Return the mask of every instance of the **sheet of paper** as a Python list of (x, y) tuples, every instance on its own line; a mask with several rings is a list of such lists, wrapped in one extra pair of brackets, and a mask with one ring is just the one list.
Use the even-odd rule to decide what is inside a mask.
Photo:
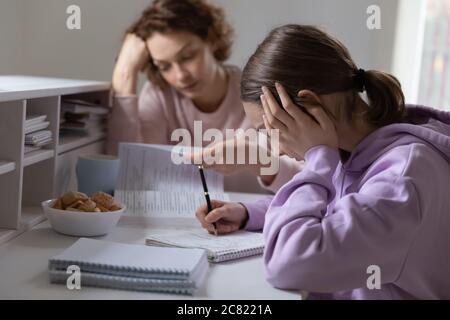
[[(178, 191), (171, 192), (163, 191), (131, 191), (117, 190), (115, 194), (116, 199), (127, 206), (127, 215), (132, 216), (141, 217), (150, 216), (160, 218), (177, 218), (190, 217), (195, 218), (195, 212), (197, 208), (207, 203), (202, 192)], [(223, 193), (211, 193), (209, 198), (218, 200), (227, 201), (229, 200), (228, 196)]]
[(213, 252), (223, 252), (241, 250), (260, 247), (264, 246), (263, 234), (244, 231), (238, 231), (230, 234), (217, 236), (209, 234), (205, 229), (198, 229), (190, 228), (192, 229), (178, 230), (167, 230), (155, 231), (154, 234), (147, 236), (146, 244), (169, 244), (173, 246), (183, 247), (202, 248), (207, 249)]
[[(119, 148), (120, 166), (119, 178), (115, 192), (115, 197), (127, 206), (127, 216), (158, 217), (190, 217), (195, 218), (195, 212), (198, 207), (206, 203), (199, 171), (196, 166), (188, 164), (177, 165), (172, 161), (171, 154), (174, 147), (170, 146), (127, 143), (122, 143)], [(205, 170), (205, 175), (211, 199), (227, 201), (228, 197), (224, 193), (222, 176), (211, 170)], [(181, 148), (177, 147), (176, 152), (180, 152)]]
[[(123, 190), (182, 191), (203, 192), (199, 171), (196, 166), (184, 164), (178, 165), (174, 164), (171, 158), (172, 146), (140, 144), (121, 144), (119, 154), (121, 165), (117, 190)], [(207, 183), (209, 192), (223, 192), (223, 176), (218, 174), (211, 170), (205, 170), (205, 176)], [(176, 146), (176, 150), (181, 150)]]

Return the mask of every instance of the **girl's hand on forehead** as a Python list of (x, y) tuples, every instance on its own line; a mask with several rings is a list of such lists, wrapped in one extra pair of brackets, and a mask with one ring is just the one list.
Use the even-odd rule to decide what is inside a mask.
[(269, 89), (263, 86), (263, 95), (261, 95), (261, 101), (264, 111), (264, 122), (269, 135), (272, 129), (278, 129), (280, 134), (280, 149), (286, 152), (288, 155), (297, 159), (303, 159), (305, 154), (310, 148), (321, 145), (325, 145), (334, 148), (338, 149), (338, 139), (335, 127), (333, 123), (320, 104), (314, 103), (310, 104), (306, 103), (301, 106), (307, 111), (305, 113), (300, 107), (294, 104), (283, 86), (277, 83), (276, 87), (282, 106), (279, 105)]

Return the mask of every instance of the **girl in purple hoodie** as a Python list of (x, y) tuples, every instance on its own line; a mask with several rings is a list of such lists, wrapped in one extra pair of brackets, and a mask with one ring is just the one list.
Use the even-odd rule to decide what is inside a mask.
[(357, 68), (348, 51), (339, 41), (312, 26), (286, 25), (271, 31), (249, 60), (243, 72), (241, 90), (245, 111), (256, 127), (280, 130), (280, 151), (296, 159), (305, 159), (305, 168), (275, 194), (254, 203), (228, 203), (213, 201), (214, 210), (207, 214), (206, 205), (198, 209), (197, 216), (204, 227), (212, 232), (215, 224), (219, 233), (225, 234), (240, 229), (263, 231), (266, 244), (264, 259), (267, 280), (276, 288), (307, 290), (310, 298), (341, 299), (450, 299), (450, 164), (450, 113), (419, 106), (406, 106), (399, 82), (392, 75), (374, 70), (366, 71)]

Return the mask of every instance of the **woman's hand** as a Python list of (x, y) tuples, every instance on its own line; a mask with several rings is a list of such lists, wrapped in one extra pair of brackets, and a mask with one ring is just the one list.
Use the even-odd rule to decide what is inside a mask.
[(261, 95), (261, 101), (264, 111), (264, 123), (268, 132), (274, 129), (278, 129), (280, 138), (280, 148), (290, 156), (300, 160), (304, 159), (305, 153), (311, 148), (320, 145), (325, 145), (334, 148), (338, 148), (338, 139), (335, 126), (320, 104), (310, 104), (306, 103), (302, 105), (308, 113), (303, 112), (300, 107), (294, 104), (285, 90), (280, 84), (276, 84), (277, 91), (284, 108), (280, 107), (270, 91), (263, 86), (263, 95)]
[(137, 77), (140, 70), (142, 70), (148, 62), (150, 58), (150, 56), (144, 41), (136, 35), (128, 33), (125, 38), (114, 69), (112, 83), (115, 93), (122, 95), (131, 95), (136, 94)]
[(208, 213), (208, 209), (206, 204), (198, 208), (196, 212), (196, 216), (203, 228), (207, 229), (209, 233), (214, 234), (214, 228), (213, 223), (216, 223), (217, 233), (220, 234), (224, 234), (231, 233), (243, 228), (248, 219), (248, 214), (246, 209), (241, 203), (225, 202), (217, 200), (212, 200), (211, 202), (213, 209), (212, 211)]
[[(267, 155), (269, 154), (267, 147), (255, 141), (251, 141), (242, 137), (236, 136), (232, 139), (224, 140), (203, 148), (201, 152), (191, 154), (190, 159), (191, 163), (202, 164), (204, 168), (213, 170), (225, 175), (229, 175), (241, 172), (249, 172), (255, 176), (260, 176), (263, 181), (268, 184), (274, 179), (274, 176), (268, 175), (261, 175), (261, 168), (268, 166), (273, 159), (265, 158), (264, 161), (269, 163), (261, 163), (260, 153)], [(226, 153), (230, 151), (233, 155), (233, 163), (227, 163)], [(244, 161), (237, 162), (238, 154), (244, 154), (245, 151), (245, 157)], [(213, 159), (222, 159), (221, 163), (216, 163)], [(251, 158), (249, 154), (253, 154), (255, 157)]]

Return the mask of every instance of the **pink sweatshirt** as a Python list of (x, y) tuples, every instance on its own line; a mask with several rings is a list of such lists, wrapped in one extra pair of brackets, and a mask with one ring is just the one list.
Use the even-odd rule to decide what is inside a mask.
[[(203, 132), (211, 128), (220, 129), (225, 137), (225, 129), (247, 129), (253, 127), (245, 114), (240, 97), (240, 88), (241, 72), (239, 68), (235, 66), (225, 65), (229, 80), (229, 85), (226, 95), (218, 109), (211, 113), (205, 113), (196, 108), (192, 101), (181, 94), (172, 87), (161, 89), (148, 81), (144, 86), (139, 97), (135, 95), (129, 96), (115, 96), (113, 100), (113, 108), (109, 123), (107, 150), (107, 154), (117, 154), (119, 142), (133, 142), (157, 144), (178, 144), (178, 141), (171, 141), (171, 135), (174, 130), (180, 128), (188, 129), (193, 140), (194, 126), (194, 121), (202, 121), (202, 128)], [(301, 169), (302, 163), (293, 161), (287, 157), (281, 157), (279, 173), (271, 185), (266, 186), (260, 181), (262, 187), (273, 191), (277, 190)], [(238, 185), (231, 181), (229, 185)], [(239, 182), (235, 179), (238, 184), (242, 182), (242, 176)], [(211, 142), (204, 142), (204, 146)]]

